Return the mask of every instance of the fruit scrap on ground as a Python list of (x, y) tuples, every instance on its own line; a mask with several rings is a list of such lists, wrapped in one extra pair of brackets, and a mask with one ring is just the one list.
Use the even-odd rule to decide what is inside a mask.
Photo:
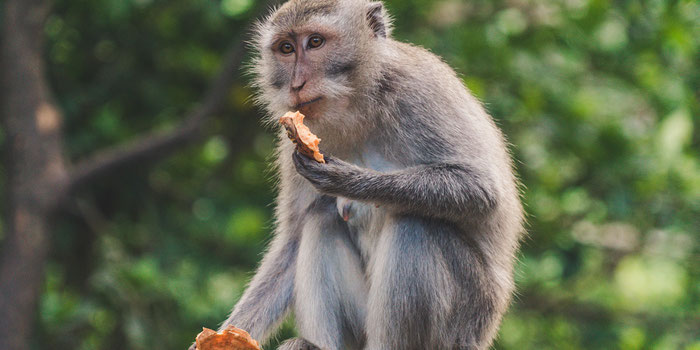
[(279, 121), (285, 128), (287, 132), (287, 136), (296, 144), (298, 151), (306, 156), (315, 160), (320, 163), (326, 163), (323, 154), (321, 154), (318, 146), (321, 140), (309, 130), (309, 128), (303, 124), (304, 115), (297, 111), (298, 112), (287, 112)]

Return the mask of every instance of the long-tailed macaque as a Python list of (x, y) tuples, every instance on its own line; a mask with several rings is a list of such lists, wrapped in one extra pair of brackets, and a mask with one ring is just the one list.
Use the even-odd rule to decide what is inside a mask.
[(381, 2), (358, 0), (290, 0), (259, 24), (253, 43), (259, 54), (253, 64), (259, 101), (268, 111), (270, 125), (287, 111), (299, 110), (307, 116), (306, 123), (322, 140), (321, 147), (328, 160), (324, 165), (297, 153), (280, 126), (277, 158), (279, 177), (275, 236), (253, 279), (223, 327), (232, 324), (247, 331), (264, 343), (292, 310), (300, 337), (286, 342), (279, 349), (366, 349), (370, 350), (439, 349), (484, 349), (490, 347), (514, 289), (513, 270), (515, 256), (524, 228), (518, 185), (504, 137), (488, 114), (448, 65), (429, 51), (391, 38), (391, 21)]

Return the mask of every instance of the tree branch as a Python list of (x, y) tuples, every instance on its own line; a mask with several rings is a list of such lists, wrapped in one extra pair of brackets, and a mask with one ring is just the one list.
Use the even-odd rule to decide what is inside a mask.
[(234, 81), (244, 55), (244, 46), (242, 40), (238, 40), (239, 44), (234, 45), (225, 56), (223, 65), (219, 73), (212, 82), (201, 104), (186, 115), (178, 127), (167, 132), (156, 132), (142, 136), (128, 144), (120, 145), (101, 151), (76, 165), (70, 173), (68, 189), (71, 192), (101, 176), (135, 164), (146, 164), (166, 157), (183, 147), (202, 138), (203, 134), (203, 128), (212, 115), (218, 112), (224, 104), (227, 94)]
[[(244, 56), (245, 44), (241, 35), (224, 57), (223, 65), (218, 74), (212, 81), (202, 103), (196, 108), (186, 115), (180, 125), (173, 130), (166, 132), (156, 132), (142, 136), (126, 144), (116, 146), (99, 152), (75, 165), (69, 175), (66, 193), (71, 193), (80, 187), (104, 175), (135, 164), (151, 164), (172, 154), (181, 148), (199, 140), (203, 137), (203, 128), (212, 115), (220, 110), (233, 83)], [(265, 0), (255, 5), (257, 13), (279, 2), (279, 0)]]

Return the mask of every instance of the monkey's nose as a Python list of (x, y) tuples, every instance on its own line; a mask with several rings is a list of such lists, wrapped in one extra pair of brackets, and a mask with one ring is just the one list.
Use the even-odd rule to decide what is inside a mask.
[(300, 83), (298, 82), (293, 82), (291, 86), (292, 90), (297, 91), (298, 91), (302, 90), (306, 83), (306, 81), (305, 80)]

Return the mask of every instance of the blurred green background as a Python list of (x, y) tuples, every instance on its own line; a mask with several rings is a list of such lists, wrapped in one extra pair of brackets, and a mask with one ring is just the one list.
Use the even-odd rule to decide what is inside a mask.
[[(529, 236), (524, 242), (517, 269), (519, 292), (501, 327), (496, 349), (700, 349), (700, 35), (700, 3), (696, 0), (469, 0), (392, 0), (385, 3), (395, 18), (395, 38), (428, 47), (455, 68), (508, 135), (524, 187), (523, 198), (529, 214)], [(268, 163), (274, 144), (272, 132), (259, 125), (260, 113), (249, 101), (252, 92), (243, 76), (231, 90), (226, 108), (208, 127), (211, 137), (152, 168), (120, 172), (81, 192), (73, 206), (55, 222), (51, 255), (33, 341), (36, 349), (184, 349), (203, 326), (217, 327), (241, 294), (270, 238), (274, 175)], [(53, 92), (65, 115), (66, 144), (71, 159), (81, 159), (99, 148), (127, 141), (147, 130), (172, 128), (199, 101), (233, 37), (246, 32), (255, 13), (254, 0), (57, 0), (45, 29), (48, 40), (45, 52)], [(293, 335), (293, 323), (286, 323), (279, 339)]]

